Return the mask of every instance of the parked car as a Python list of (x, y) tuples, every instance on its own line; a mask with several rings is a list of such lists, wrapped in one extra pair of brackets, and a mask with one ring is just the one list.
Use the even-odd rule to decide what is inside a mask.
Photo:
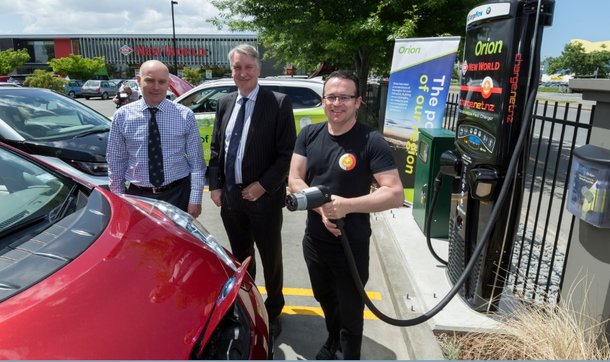
[(0, 358), (19, 360), (99, 360), (266, 359), (272, 356), (265, 305), (247, 269), (249, 260), (240, 265), (196, 219), (167, 203), (145, 198), (114, 194), (106, 189), (87, 184), (0, 142), (0, 246)]
[(0, 140), (33, 155), (57, 167), (96, 185), (108, 185), (106, 154), (107, 142), (110, 126), (110, 120), (104, 116), (74, 100), (46, 89), (22, 87), (0, 87)]
[(7, 82), (14, 83), (15, 83), (21, 86), (25, 81), (27, 77), (32, 76), (32, 74), (14, 74), (16, 75), (11, 75)]
[(0, 87), (19, 87), (21, 86), (15, 83), (4, 82), (0, 82)]
[[(139, 94), (139, 98), (142, 98), (142, 94), (138, 84), (136, 80), (134, 79), (129, 79), (131, 80), (126, 80), (121, 84), (125, 85), (129, 85), (129, 86), (132, 90), (136, 90)], [(176, 97), (174, 93), (170, 90), (168, 89), (166, 93), (166, 98), (170, 100), (174, 100)]]
[[(326, 120), (322, 105), (323, 80), (316, 79), (260, 78), (259, 83), (262, 88), (286, 94), (290, 98), (294, 111), (295, 123), (297, 131), (309, 124), (322, 122)], [(203, 83), (177, 98), (175, 102), (185, 105), (195, 112), (201, 138), (203, 143), (206, 162), (209, 161), (210, 151), (210, 145), (213, 128), (215, 113), (218, 101), (222, 97), (237, 90), (233, 79), (226, 78)]]
[(70, 98), (74, 98), (82, 96), (82, 92), (81, 88), (83, 84), (83, 82), (79, 80), (70, 80), (66, 85), (64, 91), (64, 93), (70, 97)]
[(93, 97), (99, 97), (104, 100), (114, 96), (118, 90), (118, 87), (114, 83), (107, 80), (88, 80), (81, 88), (82, 95), (88, 100)]
[(123, 82), (125, 82), (126, 79), (110, 79), (110, 82), (114, 83), (117, 88), (121, 86)]

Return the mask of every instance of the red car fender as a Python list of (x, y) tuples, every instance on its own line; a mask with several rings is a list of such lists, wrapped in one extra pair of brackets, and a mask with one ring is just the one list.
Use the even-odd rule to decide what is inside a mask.
[[(230, 308), (239, 296), (239, 293), (245, 278), (251, 279), (247, 271), (249, 265), (251, 261), (251, 257), (248, 257), (240, 266), (231, 278), (234, 278), (233, 286), (229, 291), (225, 298), (219, 302), (217, 301), (206, 326), (201, 340), (207, 342), (216, 328)], [(264, 318), (263, 322), (268, 326), (268, 322), (265, 309), (263, 306), (262, 310), (264, 313)], [(258, 301), (250, 301), (254, 306), (262, 304), (262, 299)], [(251, 283), (245, 282), (245, 288), (251, 288)], [(254, 312), (249, 310), (248, 306), (243, 306), (247, 309), (247, 313), (251, 313)], [(222, 294), (222, 290), (219, 294)]]

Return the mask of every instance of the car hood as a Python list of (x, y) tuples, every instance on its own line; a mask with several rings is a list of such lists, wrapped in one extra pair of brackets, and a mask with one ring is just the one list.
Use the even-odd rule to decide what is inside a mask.
[(6, 142), (31, 154), (54, 157), (66, 160), (75, 160), (87, 162), (106, 162), (106, 154), (109, 132), (107, 131), (98, 133), (90, 134), (73, 138), (49, 141), (45, 140), (27, 140), (16, 143), (16, 142), (7, 140)]
[[(190, 234), (170, 221), (143, 212), (118, 196), (99, 188), (94, 193), (101, 193), (110, 205), (111, 214), (109, 221), (95, 242), (66, 266), (40, 282), (0, 304), (0, 358), (23, 359), (186, 359), (214, 313), (219, 293), (234, 272), (239, 280), (243, 275), (230, 269), (210, 250)], [(231, 302), (237, 295), (229, 293), (226, 303)], [(92, 210), (93, 214), (105, 211)]]

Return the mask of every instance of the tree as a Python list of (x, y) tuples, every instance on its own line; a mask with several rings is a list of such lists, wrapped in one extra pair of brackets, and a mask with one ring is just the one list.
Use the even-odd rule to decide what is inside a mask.
[(559, 57), (550, 57), (545, 60), (547, 63), (547, 73), (552, 74), (561, 72), (566, 73), (574, 73), (578, 76), (590, 76), (597, 73), (598, 77), (605, 77), (610, 71), (610, 50), (593, 51), (586, 54), (583, 44), (579, 42), (574, 42), (565, 45), (564, 49)]
[(199, 84), (203, 78), (203, 76), (201, 68), (192, 68), (186, 67), (182, 69), (182, 75), (185, 80), (194, 85)]
[(266, 56), (287, 64), (292, 64), (311, 72), (324, 63), (337, 67), (354, 70), (361, 80), (361, 85), (365, 84), (370, 70), (374, 69), (381, 74), (388, 74), (392, 57), (393, 39), (400, 38), (433, 36), (445, 33), (463, 34), (466, 14), (479, 0), (338, 0), (334, 1), (312, 0), (211, 0), (220, 11), (220, 15), (213, 21), (217, 26), (227, 25), (230, 29), (242, 31), (248, 30), (257, 32), (263, 45), (267, 50)]
[(394, 39), (401, 38), (435, 36), (441, 34), (463, 34), (467, 12), (477, 4), (479, 0), (266, 0), (211, 0), (221, 13), (212, 21), (218, 26), (227, 25), (231, 30), (244, 31), (256, 31), (262, 44), (266, 49), (266, 57), (312, 71), (324, 64), (337, 68), (351, 69), (360, 78), (360, 89), (364, 90), (371, 69), (381, 75), (389, 75)]
[(67, 57), (53, 59), (49, 61), (49, 65), (54, 72), (64, 74), (73, 79), (87, 80), (93, 77), (95, 73), (105, 68), (105, 57), (84, 58), (80, 55), (71, 54)]
[(35, 69), (32, 76), (27, 77), (24, 83), (25, 86), (29, 87), (33, 87), (44, 88), (53, 90), (57, 92), (63, 93), (67, 81), (57, 76), (52, 72), (39, 69)]
[(26, 49), (20, 49), (16, 51), (12, 49), (9, 49), (4, 51), (0, 51), (0, 74), (8, 74), (21, 66), (30, 59), (30, 55)]

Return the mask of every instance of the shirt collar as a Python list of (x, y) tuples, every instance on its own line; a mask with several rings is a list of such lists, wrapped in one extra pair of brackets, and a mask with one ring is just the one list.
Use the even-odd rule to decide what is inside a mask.
[[(248, 98), (249, 101), (256, 101), (256, 98), (260, 88), (260, 86), (258, 83), (257, 85), (252, 92), (251, 92), (246, 96), (244, 97)], [(240, 103), (241, 99), (244, 98), (238, 90), (238, 95), (236, 101), (238, 103)]]
[[(166, 98), (154, 108), (156, 108), (160, 110), (162, 112), (166, 111), (170, 101)], [(143, 98), (139, 100), (140, 104), (140, 109), (143, 111), (149, 108), (151, 108), (152, 107), (148, 105)]]

